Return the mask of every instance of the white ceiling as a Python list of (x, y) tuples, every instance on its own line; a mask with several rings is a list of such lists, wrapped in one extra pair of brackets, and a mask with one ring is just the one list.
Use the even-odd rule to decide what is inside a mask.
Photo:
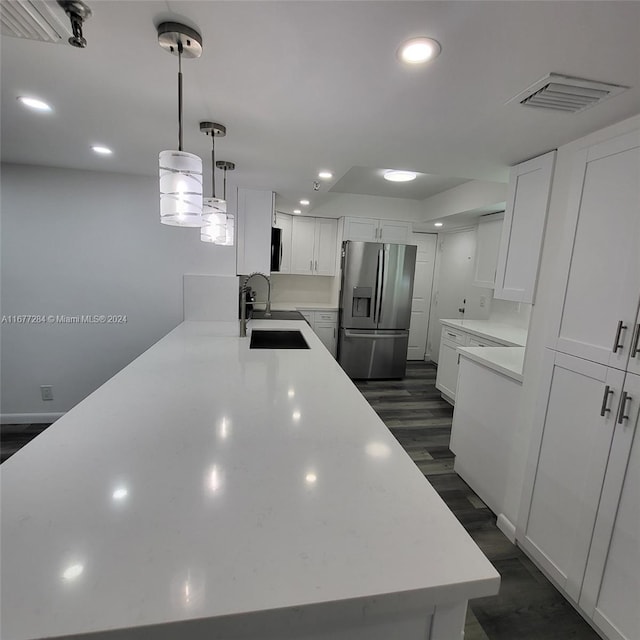
[[(204, 40), (202, 58), (184, 61), (185, 121), (184, 149), (203, 156), (207, 176), (210, 140), (199, 132), (198, 122), (207, 119), (227, 125), (227, 137), (217, 141), (217, 158), (236, 162), (237, 169), (228, 179), (243, 186), (274, 189), (279, 195), (278, 210), (291, 210), (303, 196), (311, 200), (310, 212), (342, 177), (364, 167), (409, 169), (443, 178), (506, 181), (508, 167), (602, 127), (640, 112), (640, 2), (501, 1), (257, 1), (86, 1), (94, 12), (84, 28), (87, 49), (2, 37), (1, 47), (1, 152), (4, 161), (156, 175), (158, 151), (177, 147), (176, 60), (157, 45), (155, 25), (168, 18), (199, 27)], [(630, 90), (575, 116), (504, 103), (550, 71), (631, 86)], [(409, 69), (398, 62), (395, 52), (402, 41), (417, 34), (433, 37), (442, 44), (442, 54), (428, 66)], [(56, 111), (46, 115), (25, 111), (15, 97), (29, 93), (50, 101)], [(319, 169), (332, 169), (335, 178), (313, 193), (312, 184)], [(115, 149), (112, 158), (96, 157), (88, 147), (98, 141)], [(360, 194), (357, 181), (344, 188)]]

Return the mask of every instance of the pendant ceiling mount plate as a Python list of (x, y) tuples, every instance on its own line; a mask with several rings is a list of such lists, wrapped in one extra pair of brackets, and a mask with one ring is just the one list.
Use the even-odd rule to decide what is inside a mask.
[(202, 37), (197, 31), (180, 23), (172, 22), (163, 22), (157, 28), (158, 38), (158, 42), (161, 47), (174, 55), (178, 55), (179, 51), (179, 45), (182, 44), (182, 56), (186, 58), (199, 58), (202, 53)]
[(229, 161), (225, 161), (221, 160), (220, 161), (216, 161), (216, 167), (219, 169), (226, 171), (231, 171), (235, 169), (235, 163)]
[(204, 121), (200, 123), (200, 131), (205, 133), (207, 135), (212, 135), (215, 137), (222, 137), (226, 136), (226, 127), (218, 123)]

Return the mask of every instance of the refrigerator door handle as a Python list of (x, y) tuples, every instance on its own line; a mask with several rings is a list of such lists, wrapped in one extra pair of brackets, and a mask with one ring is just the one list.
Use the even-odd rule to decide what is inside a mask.
[(381, 302), (382, 273), (383, 268), (381, 250), (378, 251), (377, 262), (376, 274), (375, 293), (373, 315), (374, 324), (377, 324), (379, 320), (379, 310)]
[(379, 251), (379, 256), (380, 274), (379, 283), (377, 288), (378, 292), (378, 303), (377, 322), (381, 322), (381, 317), (383, 301), (384, 289), (385, 267), (386, 254), (384, 247)]
[(346, 338), (365, 338), (372, 339), (372, 338), (377, 340), (382, 339), (397, 339), (407, 334), (407, 330), (393, 331), (388, 331), (384, 333), (368, 333), (360, 331), (361, 332), (353, 332), (347, 329), (343, 331)]

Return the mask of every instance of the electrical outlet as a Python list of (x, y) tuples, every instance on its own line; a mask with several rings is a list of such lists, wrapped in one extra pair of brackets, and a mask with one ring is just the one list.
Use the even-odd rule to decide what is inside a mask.
[(480, 308), (484, 308), (486, 306), (487, 298), (486, 296), (482, 295), (479, 299), (479, 304)]
[(51, 385), (42, 385), (40, 386), (41, 392), (41, 397), (43, 401), (46, 401), (53, 400), (53, 389)]

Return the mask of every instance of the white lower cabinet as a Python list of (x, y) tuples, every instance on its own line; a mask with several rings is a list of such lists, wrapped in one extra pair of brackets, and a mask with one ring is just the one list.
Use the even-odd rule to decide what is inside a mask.
[(606, 474), (579, 604), (582, 609), (611, 640), (637, 640), (640, 636), (640, 437), (638, 433), (640, 410), (640, 376), (628, 373), (623, 389), (627, 394), (623, 413), (616, 416), (616, 425)]
[(536, 428), (532, 442), (517, 537), (519, 545), (532, 556), (565, 593), (610, 640), (637, 640), (640, 636), (640, 446), (636, 435), (640, 411), (640, 376), (562, 353), (546, 351), (541, 400), (537, 409)]
[(448, 326), (443, 325), (441, 336), (436, 382), (436, 388), (441, 391), (444, 398), (451, 403), (455, 401), (459, 368), (458, 347), (488, 347), (509, 346), (509, 343), (491, 340)]
[(334, 358), (337, 356), (337, 311), (313, 310), (300, 310), (300, 312), (305, 318), (315, 333)]

